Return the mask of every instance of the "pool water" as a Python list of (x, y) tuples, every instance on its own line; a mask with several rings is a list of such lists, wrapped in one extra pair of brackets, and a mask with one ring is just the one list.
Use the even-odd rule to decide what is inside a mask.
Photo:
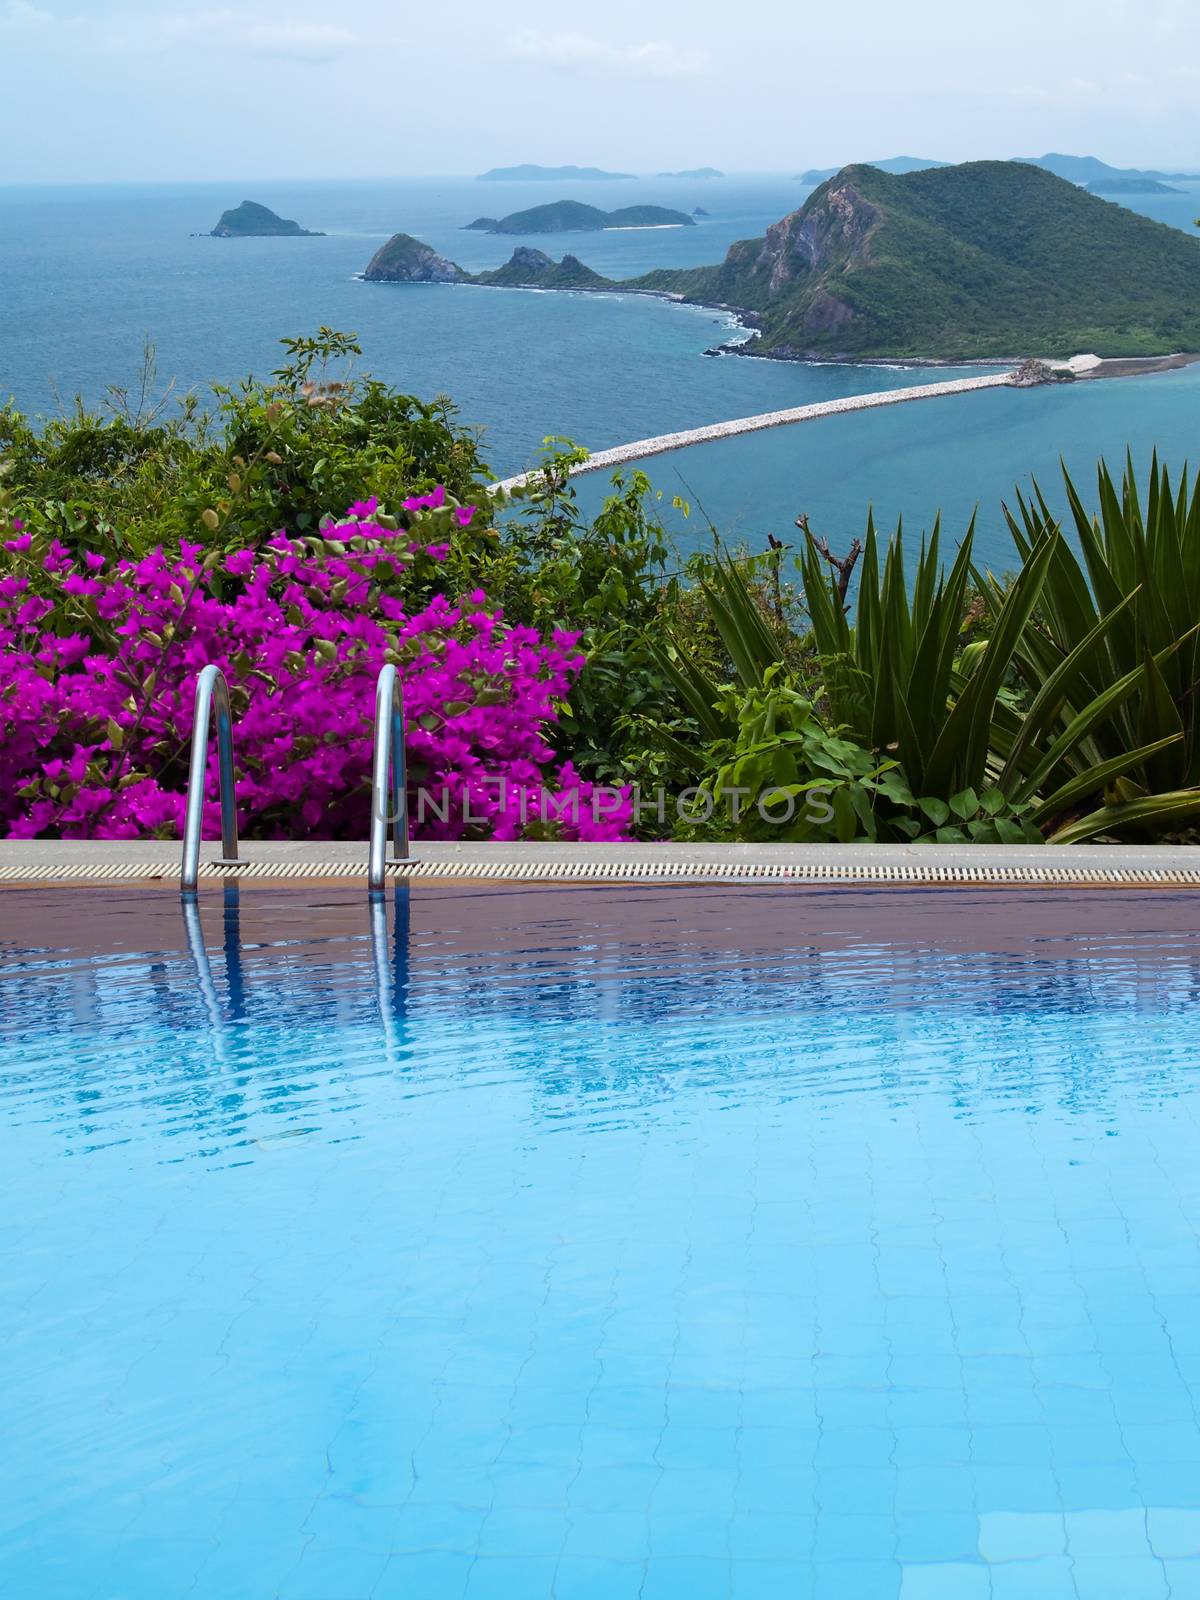
[(16, 1600), (891, 1600), (1135, 1600), (1200, 1596), (1200, 1080), (1197, 1075), (1198, 900), (1171, 893), (669, 887), (476, 887), (412, 885), (374, 919), (356, 889), (209, 890), (191, 924), (166, 890), (7, 890), (0, 905), (0, 1594)]

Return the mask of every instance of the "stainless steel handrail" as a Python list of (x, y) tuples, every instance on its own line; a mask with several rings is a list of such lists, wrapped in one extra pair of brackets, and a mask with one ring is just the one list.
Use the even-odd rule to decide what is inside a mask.
[(194, 898), (197, 890), (211, 708), (215, 699), (217, 715), (217, 733), (223, 862), (238, 861), (238, 843), (234, 781), (232, 727), (228, 687), (222, 672), (212, 664), (201, 670), (197, 684), (184, 831), (181, 879), (181, 893), (184, 898)]
[(368, 876), (369, 897), (380, 898), (384, 892), (387, 857), (386, 851), (388, 822), (392, 822), (394, 856), (405, 860), (409, 854), (409, 827), (406, 796), (407, 782), (402, 698), (399, 678), (395, 666), (389, 663), (380, 670), (376, 689)]

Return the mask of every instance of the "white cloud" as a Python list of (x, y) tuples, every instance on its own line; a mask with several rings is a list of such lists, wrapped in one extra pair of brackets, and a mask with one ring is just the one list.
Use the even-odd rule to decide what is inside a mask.
[(576, 33), (548, 34), (526, 30), (513, 42), (510, 53), (520, 59), (564, 69), (664, 79), (692, 76), (704, 69), (705, 58), (696, 51), (680, 51), (669, 42), (658, 40), (629, 45), (618, 45)]
[(55, 26), (57, 21), (53, 14), (37, 7), (28, 0), (8, 0), (0, 17), (0, 22), (6, 31), (35, 34), (39, 34)]
[(342, 27), (324, 24), (262, 19), (226, 7), (196, 13), (171, 20), (164, 26), (167, 36), (178, 39), (208, 39), (233, 51), (243, 50), (293, 61), (326, 63), (361, 45), (363, 41)]
[(130, 55), (155, 54), (172, 47), (206, 44), (232, 54), (247, 53), (304, 63), (325, 64), (364, 44), (362, 38), (337, 25), (271, 18), (250, 10), (221, 7), (150, 19), (125, 7), (104, 17), (83, 12), (72, 15), (55, 14), (27, 0), (0, 0), (0, 35), (36, 46), (86, 49)]

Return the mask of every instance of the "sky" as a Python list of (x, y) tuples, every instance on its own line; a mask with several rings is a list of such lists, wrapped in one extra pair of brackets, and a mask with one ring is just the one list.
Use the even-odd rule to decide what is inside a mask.
[(230, 6), (195, 0), (0, 0), (0, 67), (6, 134), (0, 145), (0, 183), (314, 178), (465, 174), (522, 161), (591, 165), (643, 172), (702, 164), (733, 171), (792, 171), (901, 154), (951, 160), (1062, 152), (1097, 155), (1115, 164), (1200, 170), (1200, 8), (1191, 0), (1013, 0), (986, 8), (979, 0), (854, 0), (853, 5), (801, 0), (607, 0), (603, 6), (562, 10), (508, 0), (324, 0), (245, 0)]

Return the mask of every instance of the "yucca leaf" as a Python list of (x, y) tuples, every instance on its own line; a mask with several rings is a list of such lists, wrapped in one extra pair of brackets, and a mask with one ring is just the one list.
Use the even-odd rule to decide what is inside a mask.
[(1061, 537), (1056, 531), (1047, 536), (1024, 565), (996, 619), (986, 653), (944, 723), (931, 756), (922, 787), (936, 793), (948, 792), (956, 779), (978, 786), (984, 779), (989, 735), (996, 697), (1011, 661), (1014, 651), (1036, 605), (1051, 560)]
[(1069, 654), (1048, 673), (1028, 710), (1023, 716), (1020, 731), (1014, 741), (1001, 776), (1001, 786), (1007, 789), (1015, 779), (1022, 759), (1030, 745), (1042, 735), (1079, 679), (1082, 668), (1111, 629), (1119, 616), (1130, 606), (1136, 594), (1136, 590), (1123, 599), (1084, 636)]
[[(1147, 648), (1145, 655), (1145, 678), (1141, 702), (1138, 731), (1140, 739), (1145, 742), (1177, 735), (1181, 742), (1184, 737), (1184, 726), (1178, 708), (1159, 667)], [(1149, 770), (1150, 785), (1156, 789), (1169, 789), (1177, 787), (1182, 774), (1171, 763), (1157, 762)]]
[(715, 708), (720, 696), (720, 690), (691, 658), (679, 644), (674, 645), (677, 653), (674, 658), (651, 641), (648, 648), (657, 667), (670, 681), (694, 718), (700, 725), (709, 740), (716, 740), (730, 736), (732, 731), (729, 724), (719, 716)]
[(1175, 734), (1156, 741), (1097, 765), (1070, 779), (1031, 812), (1031, 821), (1041, 824), (1103, 788), (1110, 781), (1125, 774), (1159, 752), (1179, 742), (1182, 734)]
[[(1078, 713), (1044, 754), (1016, 791), (1014, 799), (1024, 802), (1031, 799), (1061, 761), (1081, 747), (1084, 737), (1137, 689), (1144, 679), (1145, 667), (1144, 663), (1113, 684)], [(1180, 639), (1153, 658), (1157, 665), (1183, 643)]]
[(1190, 789), (1148, 796), (1134, 801), (1103, 807), (1057, 831), (1046, 841), (1051, 844), (1069, 844), (1081, 842), (1103, 833), (1118, 833), (1127, 828), (1161, 832), (1200, 814), (1200, 790)]

